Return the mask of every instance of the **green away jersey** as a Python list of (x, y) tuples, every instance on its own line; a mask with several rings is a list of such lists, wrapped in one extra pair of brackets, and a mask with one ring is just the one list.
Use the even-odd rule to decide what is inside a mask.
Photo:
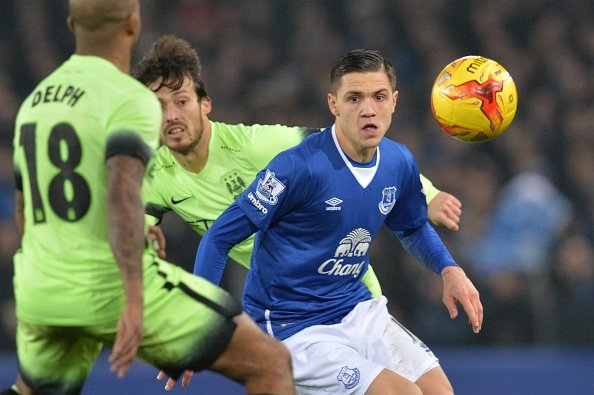
[[(189, 225), (196, 232), (203, 235), (216, 219), (243, 191), (253, 180), (258, 172), (278, 153), (300, 143), (307, 134), (311, 133), (312, 129), (274, 125), (246, 125), (240, 124), (232, 125), (211, 121), (211, 136), (209, 144), (209, 157), (203, 169), (198, 173), (188, 172), (176, 161), (168, 148), (163, 145), (157, 152), (151, 174), (147, 213), (159, 220), (165, 212), (173, 211)], [(232, 249), (230, 256), (233, 260), (244, 266), (249, 267), (253, 243), (253, 236)]]
[(23, 103), (16, 119), (14, 143), (14, 163), (18, 188), (23, 192), (25, 207), (25, 226), (21, 249), (15, 254), (15, 274), (14, 281), (18, 316), (26, 321), (37, 324), (71, 325), (101, 323), (113, 318), (113, 312), (123, 293), (120, 275), (108, 241), (106, 210), (107, 175), (105, 162), (108, 157), (117, 154), (135, 155), (146, 162), (157, 147), (161, 120), (161, 108), (153, 92), (103, 58), (74, 55), (39, 84)]

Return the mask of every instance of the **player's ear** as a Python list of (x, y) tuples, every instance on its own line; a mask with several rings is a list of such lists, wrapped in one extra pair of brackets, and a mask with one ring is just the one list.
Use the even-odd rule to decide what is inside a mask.
[(67, 18), (67, 25), (69, 29), (73, 32), (75, 31), (75, 25), (73, 20), (69, 15)]
[(200, 99), (200, 103), (203, 115), (209, 115), (212, 109), (212, 102), (210, 98), (211, 97), (205, 96)]
[(331, 113), (335, 116), (339, 116), (340, 115), (338, 110), (336, 106), (336, 96), (331, 93), (328, 93), (327, 98), (328, 105)]
[(124, 21), (125, 23), (125, 27), (126, 33), (130, 35), (135, 35), (138, 24), (134, 14), (130, 14), (128, 15), (127, 15)]
[(394, 112), (397, 104), (398, 96), (398, 91), (396, 90), (394, 90), (392, 94), (393, 101), (392, 112)]
[(140, 17), (141, 19), (139, 8), (139, 3), (135, 3), (135, 6), (125, 18), (124, 20), (126, 33), (133, 36), (138, 36), (140, 32), (141, 26), (141, 22)]

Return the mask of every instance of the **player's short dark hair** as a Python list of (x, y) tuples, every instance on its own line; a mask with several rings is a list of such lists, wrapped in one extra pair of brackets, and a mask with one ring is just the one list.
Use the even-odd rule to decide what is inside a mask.
[(330, 74), (330, 85), (333, 92), (337, 91), (341, 78), (346, 74), (357, 72), (370, 72), (385, 71), (393, 90), (396, 90), (396, 80), (395, 69), (388, 59), (385, 58), (379, 51), (366, 49), (357, 49), (348, 52), (336, 60), (331, 69)]
[(173, 90), (179, 89), (183, 85), (184, 77), (190, 78), (194, 83), (197, 95), (199, 99), (208, 96), (201, 75), (201, 65), (199, 57), (197, 53), (187, 41), (172, 35), (164, 35), (159, 38), (151, 47), (147, 53), (136, 66), (133, 72), (134, 76), (142, 83), (147, 86), (162, 77), (161, 85), (155, 91), (164, 86)]

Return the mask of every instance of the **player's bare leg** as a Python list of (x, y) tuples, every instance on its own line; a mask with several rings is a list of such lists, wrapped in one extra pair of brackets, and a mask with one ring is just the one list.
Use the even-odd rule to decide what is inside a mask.
[(423, 395), (423, 393), (419, 387), (413, 382), (385, 368), (374, 380), (365, 393), (365, 395)]
[[(11, 388), (0, 391), (0, 394), (5, 395), (3, 394), (10, 395), (16, 394), (23, 395), (35, 395), (35, 392), (27, 386), (20, 375), (18, 373), (15, 383)], [(16, 387), (17, 391), (16, 391), (12, 388)]]
[(296, 394), (293, 379), (290, 353), (281, 342), (275, 340), (260, 329), (246, 314), (242, 313), (234, 319), (238, 326), (225, 352), (213, 364), (212, 369), (219, 372), (244, 384), (247, 394), (267, 394), (290, 395)]
[(424, 395), (454, 395), (454, 390), (445, 373), (442, 368), (438, 366), (432, 369), (419, 378), (416, 383), (422, 390)]

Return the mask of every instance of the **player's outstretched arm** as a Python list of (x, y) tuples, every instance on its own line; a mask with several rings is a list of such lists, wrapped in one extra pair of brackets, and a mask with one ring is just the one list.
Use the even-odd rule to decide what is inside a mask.
[(24, 211), (24, 196), (22, 190), (17, 190), (15, 193), (15, 222), (20, 236), (22, 237), (24, 233), (25, 222)]
[(143, 293), (142, 254), (145, 246), (144, 225), (144, 210), (140, 193), (145, 167), (143, 161), (138, 158), (127, 155), (114, 155), (107, 160), (108, 180), (108, 191), (106, 200), (109, 240), (112, 251), (120, 270), (125, 297), (125, 306), (118, 323), (117, 334), (109, 360), (112, 371), (117, 372), (119, 377), (123, 377), (126, 373), (134, 360), (143, 334)]
[(232, 247), (246, 239), (258, 230), (256, 226), (252, 223), (250, 219), (239, 207), (235, 201), (217, 219), (205, 234), (199, 244), (194, 264), (193, 274), (200, 276), (213, 283), (219, 285), (226, 265), (229, 252)]
[(433, 225), (439, 226), (442, 225), (450, 230), (455, 231), (459, 231), (459, 224), (462, 210), (461, 209), (462, 206), (460, 201), (454, 196), (446, 192), (440, 191), (431, 201), (428, 205), (428, 216)]
[(433, 183), (427, 178), (421, 174), (420, 177), (426, 197), (428, 208), (428, 216), (432, 224), (438, 226), (442, 225), (451, 230), (456, 232), (459, 228), (461, 213), (462, 204), (456, 197), (449, 193), (442, 191), (435, 187)]
[(461, 305), (465, 311), (475, 333), (479, 332), (482, 326), (483, 318), (483, 310), (478, 291), (463, 271), (457, 264), (437, 234), (433, 226), (426, 222), (422, 226), (412, 233), (398, 231), (393, 232), (398, 237), (406, 251), (432, 271), (441, 275), (444, 284), (443, 295), (443, 301), (452, 319), (458, 316), (457, 302)]
[(456, 318), (458, 314), (457, 302), (461, 304), (467, 315), (474, 333), (479, 333), (482, 327), (483, 319), (483, 307), (480, 298), (479, 293), (465, 273), (460, 267), (452, 266), (443, 269), (441, 273), (444, 287), (443, 292), (443, 301), (452, 319)]

